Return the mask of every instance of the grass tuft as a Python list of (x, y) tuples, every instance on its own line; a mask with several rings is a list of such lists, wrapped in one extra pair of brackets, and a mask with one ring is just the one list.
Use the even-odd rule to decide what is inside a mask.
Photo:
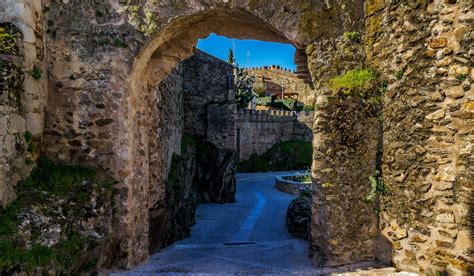
[(370, 82), (376, 80), (376, 76), (374, 72), (370, 70), (366, 69), (356, 69), (347, 71), (345, 74), (335, 77), (329, 80), (329, 86), (335, 91), (341, 89), (352, 90), (358, 88), (366, 88), (369, 86)]

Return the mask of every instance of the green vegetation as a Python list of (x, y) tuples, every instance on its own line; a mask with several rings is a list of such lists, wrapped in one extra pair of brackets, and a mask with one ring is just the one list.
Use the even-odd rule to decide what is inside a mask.
[(197, 141), (195, 137), (187, 133), (183, 133), (181, 143), (181, 151), (182, 153), (186, 152), (189, 147), (189, 146), (198, 144), (197, 143)]
[(329, 80), (329, 85), (335, 92), (341, 89), (345, 90), (349, 92), (354, 89), (361, 88), (367, 88), (371, 82), (376, 80), (376, 76), (374, 72), (368, 69), (364, 69), (360, 68), (360, 69), (349, 70), (344, 74), (340, 76), (335, 77)]
[[(90, 193), (81, 190), (81, 183), (85, 180), (96, 181), (96, 173), (94, 168), (79, 166), (57, 164), (44, 157), (40, 157), (36, 168), (31, 172), (30, 176), (19, 183), (16, 189), (19, 198), (4, 209), (0, 209), (0, 273), (9, 273), (17, 270), (30, 272), (39, 267), (53, 266), (68, 270), (76, 261), (86, 244), (87, 239), (82, 237), (67, 226), (62, 227), (68, 237), (51, 247), (44, 246), (34, 241), (39, 234), (40, 229), (32, 229), (32, 245), (29, 249), (15, 237), (20, 222), (18, 214), (38, 204), (45, 206), (50, 198), (54, 196), (77, 194), (77, 197), (69, 197), (69, 200), (75, 200), (79, 203), (87, 202), (90, 198)], [(33, 138), (30, 132), (25, 132), (24, 136), (25, 142), (31, 143)], [(102, 187), (111, 190), (112, 186), (110, 181), (99, 182)]]
[(170, 170), (168, 174), (167, 181), (173, 188), (176, 188), (180, 186), (180, 183), (178, 179), (178, 168), (180, 163), (183, 159), (184, 158), (180, 155), (174, 153), (173, 152), (170, 166)]
[(249, 172), (272, 171), (280, 171), (300, 169), (306, 169), (310, 167), (312, 158), (312, 146), (311, 142), (288, 141), (275, 145), (261, 156), (254, 155), (249, 159), (239, 163), (237, 168), (238, 172)]
[(369, 177), (369, 181), (371, 186), (371, 189), (368, 195), (366, 196), (365, 201), (368, 202), (374, 202), (375, 199), (377, 195), (384, 195), (388, 192), (384, 184), (383, 178), (380, 172), (380, 171), (377, 170), (374, 175)]
[(232, 49), (229, 49), (227, 62), (230, 64), (234, 65), (235, 63), (234, 54)]
[(38, 80), (41, 79), (42, 72), (40, 68), (36, 65), (34, 65), (32, 71), (31, 70), (31, 75), (34, 79)]
[(256, 104), (259, 105), (268, 106), (271, 102), (271, 97), (259, 97), (257, 98), (256, 99)]
[(313, 105), (305, 105), (302, 107), (302, 111), (306, 112), (310, 112), (315, 110), (315, 106)]
[(24, 134), (25, 144), (26, 142), (26, 147), (28, 152), (33, 155), (37, 153), (37, 148), (35, 144), (33, 143), (32, 138), (33, 138), (31, 133), (28, 131), (27, 130)]
[(403, 78), (405, 71), (402, 69), (398, 71), (397, 72), (395, 76), (397, 80), (401, 80)]
[(81, 166), (57, 164), (44, 157), (40, 157), (38, 160), (38, 164), (27, 178), (19, 183), (20, 187), (25, 190), (32, 190), (47, 191), (57, 195), (64, 195), (73, 189), (78, 187), (82, 181), (87, 180), (92, 181), (96, 181), (96, 173), (94, 168)]
[(297, 107), (297, 102), (296, 100), (291, 98), (285, 99), (277, 99), (272, 102), (270, 95), (269, 97), (261, 97), (257, 98), (257, 105), (261, 105), (278, 109), (292, 111), (301, 111), (302, 107), (298, 106)]
[(467, 76), (463, 74), (459, 74), (456, 78), (458, 79), (456, 80), (462, 81), (466, 80)]
[(262, 97), (265, 97), (266, 88), (264, 82), (260, 81), (258, 81), (254, 83), (252, 87), (254, 93), (255, 93)]
[(342, 35), (345, 35), (343, 36), (355, 42), (360, 42), (360, 40), (361, 38), (359, 33), (355, 31), (351, 32), (346, 32)]
[(299, 174), (292, 176), (287, 176), (283, 177), (283, 179), (288, 180), (299, 182), (312, 182), (311, 176), (308, 172), (307, 174)]
[(117, 37), (115, 38), (114, 38), (112, 42), (114, 46), (121, 48), (126, 48), (127, 46), (127, 44), (121, 39)]
[(382, 80), (384, 81), (379, 82), (378, 87), (377, 85), (378, 91), (381, 95), (382, 94), (386, 92), (388, 87), (388, 82), (386, 80)]
[(5, 269), (16, 267), (20, 265), (27, 271), (31, 272), (34, 268), (47, 265), (55, 256), (55, 255), (52, 249), (41, 245), (35, 245), (30, 249), (24, 249), (17, 245), (13, 241), (7, 240), (0, 240), (0, 252), (3, 254), (0, 254), (0, 272)]
[(252, 86), (247, 80), (247, 75), (248, 75), (244, 69), (237, 67), (236, 65), (234, 79), (235, 77), (235, 90), (236, 88), (235, 98), (237, 107), (241, 109), (246, 108), (253, 97), (252, 92)]
[(16, 41), (15, 40), (17, 32), (11, 24), (1, 24), (0, 27), (0, 54), (12, 55), (16, 55), (18, 54), (15, 46)]

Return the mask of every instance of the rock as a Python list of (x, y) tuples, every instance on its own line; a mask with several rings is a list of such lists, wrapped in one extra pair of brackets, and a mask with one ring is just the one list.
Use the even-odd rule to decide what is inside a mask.
[(436, 216), (436, 221), (440, 223), (454, 223), (455, 221), (454, 215), (450, 213), (443, 213)]
[(439, 37), (439, 38), (432, 39), (430, 43), (430, 47), (435, 49), (439, 48), (443, 48), (447, 46), (448, 41), (447, 38), (443, 37)]
[(311, 232), (311, 207), (312, 197), (310, 191), (300, 193), (302, 194), (297, 198), (292, 200), (288, 207), (286, 217), (286, 222), (289, 233), (296, 237), (306, 240), (310, 240)]
[(236, 202), (235, 196), (236, 186), (235, 174), (237, 162), (237, 154), (235, 151), (227, 149), (219, 149), (207, 142), (202, 142), (197, 149), (197, 174), (196, 187), (200, 195), (204, 202), (223, 203)]
[(429, 114), (429, 115), (426, 116), (426, 119), (431, 120), (437, 120), (441, 119), (445, 117), (445, 111), (441, 109), (439, 110), (434, 112)]
[(451, 87), (447, 89), (446, 88), (445, 95), (448, 97), (456, 99), (462, 98), (465, 94), (464, 89), (460, 86), (453, 86), (455, 87)]

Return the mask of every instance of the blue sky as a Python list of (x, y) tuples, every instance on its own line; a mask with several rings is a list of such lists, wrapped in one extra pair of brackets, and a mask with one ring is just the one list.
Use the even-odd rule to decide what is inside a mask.
[(215, 34), (211, 34), (205, 39), (200, 39), (198, 42), (197, 48), (226, 61), (227, 59), (229, 49), (233, 49), (236, 62), (241, 67), (256, 67), (274, 65), (279, 65), (287, 69), (295, 70), (294, 58), (295, 48), (290, 44), (277, 43), (273, 42), (268, 42), (253, 40), (244, 40), (229, 38), (223, 36), (219, 36)]

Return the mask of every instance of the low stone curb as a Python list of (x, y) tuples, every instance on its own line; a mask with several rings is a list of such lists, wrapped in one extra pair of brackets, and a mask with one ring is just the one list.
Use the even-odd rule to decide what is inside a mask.
[(284, 177), (292, 176), (294, 175), (285, 175), (281, 176), (276, 176), (275, 179), (275, 185), (276, 189), (282, 192), (293, 195), (299, 195), (301, 190), (306, 189), (310, 189), (312, 184), (313, 183), (304, 182), (300, 182), (289, 180), (284, 179)]

